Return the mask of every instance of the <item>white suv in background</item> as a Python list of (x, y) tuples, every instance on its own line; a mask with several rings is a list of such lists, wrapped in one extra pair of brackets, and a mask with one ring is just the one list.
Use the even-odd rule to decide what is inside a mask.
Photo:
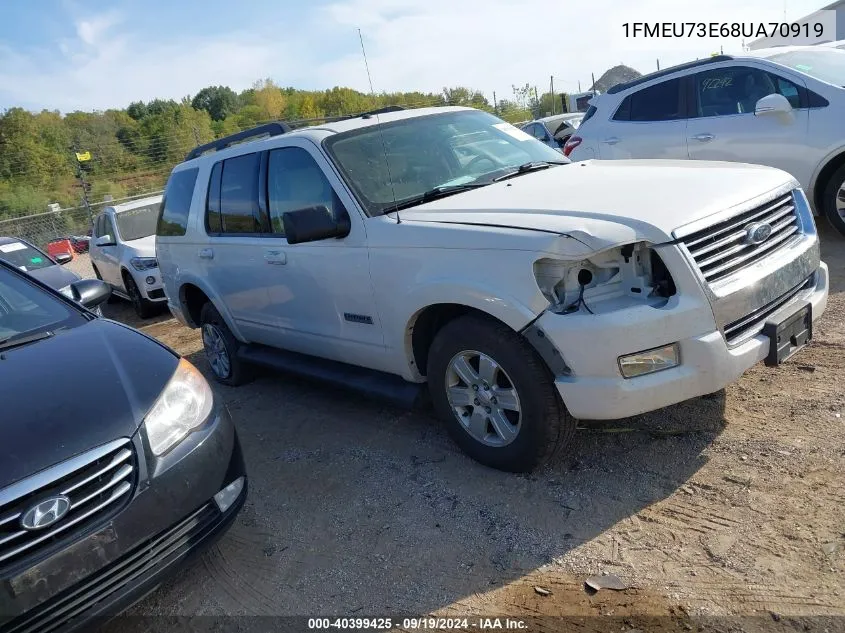
[(155, 304), (163, 305), (166, 300), (155, 254), (155, 232), (162, 196), (154, 196), (105, 208), (94, 220), (93, 234), (89, 249), (91, 261), (96, 276), (109, 284), (114, 294), (131, 301), (139, 318), (147, 318), (155, 312)]
[(574, 161), (591, 159), (654, 158), (732, 161), (773, 166), (791, 173), (804, 189), (816, 214), (825, 215), (837, 230), (845, 235), (845, 51), (820, 46), (808, 47), (782, 47), (748, 52), (740, 56), (718, 56), (669, 68), (614, 87), (594, 99), (578, 131), (569, 140), (563, 152)]
[[(597, 161), (568, 165), (560, 153), (491, 114), (467, 108), (431, 108), (364, 115), (293, 131), (280, 124), (234, 135), (194, 150), (173, 171), (166, 186), (156, 245), (170, 310), (182, 323), (201, 329), (205, 352), (216, 379), (228, 385), (246, 381), (254, 364), (312, 376), (409, 404), (426, 391), (457, 443), (478, 461), (505, 470), (526, 471), (569, 443), (577, 419), (619, 419), (720, 390), (760, 360), (776, 366), (806, 343), (827, 302), (828, 280), (808, 202), (792, 176), (780, 170), (748, 165), (670, 161)], [(248, 141), (261, 132), (270, 138)]]

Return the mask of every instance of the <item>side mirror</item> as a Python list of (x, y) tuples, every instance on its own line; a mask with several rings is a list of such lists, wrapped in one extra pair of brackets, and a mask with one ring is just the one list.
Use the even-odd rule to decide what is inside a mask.
[(82, 305), (87, 308), (93, 308), (103, 303), (108, 300), (111, 294), (111, 287), (103, 281), (96, 279), (82, 279), (71, 284), (71, 290), (73, 299)]
[(289, 244), (294, 244), (315, 241), (332, 238), (342, 238), (347, 236), (351, 229), (349, 217), (343, 209), (337, 219), (325, 205), (318, 205), (313, 207), (309, 207), (284, 213), (282, 217), (285, 235)]
[(64, 265), (71, 261), (72, 261), (72, 254), (66, 253), (59, 253), (54, 256), (55, 261), (60, 265)]
[(95, 241), (95, 246), (100, 247), (116, 245), (111, 235), (104, 235), (99, 237)]
[(755, 105), (755, 116), (768, 115), (784, 115), (793, 113), (793, 109), (787, 98), (779, 94), (772, 94), (761, 98)]

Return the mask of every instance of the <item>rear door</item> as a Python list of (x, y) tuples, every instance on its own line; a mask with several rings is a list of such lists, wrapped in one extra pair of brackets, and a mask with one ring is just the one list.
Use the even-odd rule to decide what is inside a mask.
[[(687, 129), (687, 140), (690, 158), (701, 160), (718, 160), (767, 165), (785, 170), (804, 183), (808, 182), (817, 162), (810, 153), (815, 151), (806, 144), (809, 121), (809, 112), (806, 101), (806, 87), (797, 77), (787, 78), (750, 65), (732, 65), (700, 72), (691, 77), (691, 111)], [(790, 114), (755, 114), (756, 101), (770, 94), (782, 94), (794, 108)]]
[(686, 100), (682, 77), (662, 81), (632, 93), (625, 97), (613, 115), (608, 125), (601, 126), (596, 130), (599, 159), (632, 159), (639, 158), (688, 159), (686, 139)]

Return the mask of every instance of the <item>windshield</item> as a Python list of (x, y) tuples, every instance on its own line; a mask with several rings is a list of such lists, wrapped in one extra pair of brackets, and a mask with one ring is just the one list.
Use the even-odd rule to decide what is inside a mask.
[(9, 242), (11, 243), (0, 244), (0, 259), (22, 270), (27, 272), (47, 267), (56, 265), (48, 256), (41, 251), (21, 242)]
[(326, 139), (324, 145), (369, 214), (378, 215), (438, 187), (473, 184), (488, 184), (496, 177), (531, 162), (569, 162), (562, 154), (495, 116), (479, 111), (458, 111), (411, 118), (343, 133)]
[(7, 268), (0, 266), (0, 341), (46, 330), (51, 330), (78, 325), (87, 321), (80, 311), (76, 310), (40, 287), (26, 280), (25, 276), (15, 274)]
[(795, 51), (772, 55), (769, 59), (822, 81), (845, 88), (845, 51), (829, 48), (827, 49), (819, 49)]
[(119, 235), (123, 241), (130, 241), (150, 236), (155, 234), (160, 206), (160, 202), (142, 207), (121, 211), (115, 214)]

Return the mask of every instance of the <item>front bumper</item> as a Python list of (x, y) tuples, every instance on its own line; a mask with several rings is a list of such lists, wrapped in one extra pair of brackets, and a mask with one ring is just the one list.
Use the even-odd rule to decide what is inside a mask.
[[(555, 384), (570, 413), (576, 418), (590, 420), (618, 419), (647, 412), (720, 390), (737, 379), (749, 368), (766, 358), (769, 348), (768, 336), (758, 334), (734, 347), (729, 346), (722, 332), (714, 327), (713, 313), (707, 302), (683, 296), (669, 310), (658, 310), (645, 306), (627, 310), (622, 314), (579, 316), (563, 316), (547, 312), (535, 322), (564, 358), (570, 372), (556, 377)], [(618, 368), (618, 356), (679, 342), (681, 363), (678, 367), (630, 379), (623, 378)], [(813, 320), (819, 318), (826, 308), (829, 282), (828, 267), (822, 262), (814, 276), (813, 285), (794, 297), (786, 307), (806, 300), (812, 304)]]
[[(142, 295), (147, 300), (153, 302), (159, 302), (166, 301), (165, 291), (159, 268), (154, 268), (146, 271), (134, 271), (133, 274), (136, 284)], [(152, 279), (152, 283), (148, 283), (148, 278)]]
[[(95, 628), (93, 619), (112, 617), (149, 593), (189, 555), (208, 546), (228, 529), (241, 509), (247, 494), (246, 474), (240, 446), (233, 424), (225, 407), (219, 407), (212, 420), (161, 459), (153, 459), (139, 432), (133, 439), (141, 476), (131, 499), (125, 507), (108, 522), (48, 553), (39, 560), (27, 560), (25, 566), (6, 569), (0, 577), (0, 631), (4, 633), (69, 632)], [(239, 477), (244, 477), (244, 486), (237, 500), (223, 513), (212, 499), (217, 492)]]

